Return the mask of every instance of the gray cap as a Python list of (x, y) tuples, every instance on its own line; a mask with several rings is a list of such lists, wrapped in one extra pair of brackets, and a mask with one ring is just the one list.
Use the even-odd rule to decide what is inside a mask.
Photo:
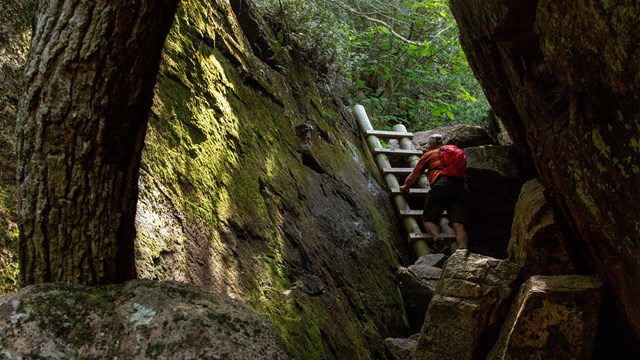
[(427, 141), (428, 144), (438, 145), (442, 145), (443, 143), (443, 135), (438, 133), (436, 133), (431, 135), (430, 135)]

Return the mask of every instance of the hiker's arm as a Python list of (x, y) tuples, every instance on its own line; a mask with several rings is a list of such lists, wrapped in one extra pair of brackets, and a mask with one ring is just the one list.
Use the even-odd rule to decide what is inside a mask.
[(410, 187), (413, 185), (424, 172), (427, 166), (427, 159), (428, 157), (426, 152), (420, 159), (413, 169), (409, 176), (405, 179), (405, 183), (399, 189), (404, 192), (408, 192)]

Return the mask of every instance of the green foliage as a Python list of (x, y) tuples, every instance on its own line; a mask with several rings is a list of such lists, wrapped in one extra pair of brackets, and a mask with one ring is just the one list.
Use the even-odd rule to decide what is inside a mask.
[(272, 50), (277, 54), (282, 51), (279, 50), (297, 48), (297, 55), (307, 60), (313, 65), (325, 71), (336, 73), (343, 71), (337, 67), (349, 66), (348, 51), (348, 42), (349, 25), (327, 6), (324, 0), (255, 0), (262, 13), (271, 24), (278, 37), (272, 41)]
[(9, 196), (9, 192), (0, 179), (0, 295), (18, 290), (18, 270), (17, 247), (18, 229), (12, 218), (13, 218), (14, 209), (15, 205), (13, 199)]
[(284, 35), (277, 42), (284, 41), (316, 68), (323, 71), (323, 77), (336, 92), (343, 86), (348, 90), (344, 95), (348, 101), (365, 105), (376, 128), (389, 128), (400, 122), (413, 130), (422, 130), (440, 126), (463, 123), (483, 126), (489, 106), (467, 63), (458, 41), (458, 29), (445, 0), (406, 0), (399, 2), (385, 2), (377, 0), (256, 0), (260, 10), (273, 26)]
[(276, 39), (272, 42), (271, 47), (274, 53), (271, 59), (277, 60), (284, 63), (287, 63), (291, 61), (291, 46), (286, 45), (283, 32), (279, 31), (276, 35)]

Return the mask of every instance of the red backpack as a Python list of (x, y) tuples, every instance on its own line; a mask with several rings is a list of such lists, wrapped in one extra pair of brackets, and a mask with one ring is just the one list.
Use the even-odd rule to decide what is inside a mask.
[(439, 148), (439, 157), (443, 167), (441, 171), (443, 175), (460, 178), (465, 178), (466, 174), (467, 166), (467, 159), (466, 155), (463, 150), (454, 145), (444, 145)]

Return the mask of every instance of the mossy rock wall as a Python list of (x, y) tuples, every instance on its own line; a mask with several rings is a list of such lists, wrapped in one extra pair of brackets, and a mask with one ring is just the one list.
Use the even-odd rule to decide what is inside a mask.
[[(184, 0), (165, 46), (143, 159), (138, 217), (138, 271), (141, 276), (152, 279), (173, 279), (204, 286), (246, 301), (273, 322), (297, 354), (306, 359), (363, 359), (384, 357), (383, 338), (403, 335), (407, 328), (399, 291), (393, 280), (398, 263), (396, 250), (402, 242), (388, 196), (372, 173), (374, 164), (347, 108), (316, 84), (314, 77), (301, 63), (269, 60), (271, 67), (257, 57), (252, 50), (229, 2)], [(243, 7), (243, 20), (260, 24), (256, 17), (247, 18), (246, 3), (234, 3), (235, 8)]]

